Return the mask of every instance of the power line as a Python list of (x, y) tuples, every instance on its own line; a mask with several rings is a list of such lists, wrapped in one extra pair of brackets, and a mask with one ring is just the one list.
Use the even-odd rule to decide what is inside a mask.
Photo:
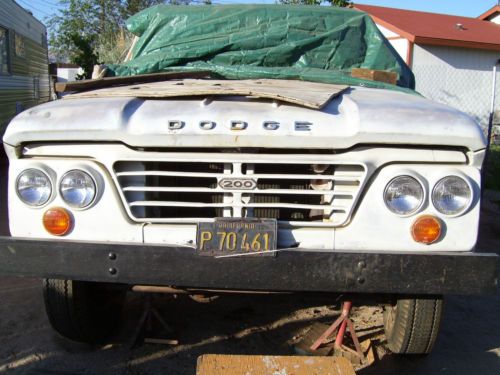
[(59, 1), (57, 0), (52, 0), (54, 1), (48, 0), (25, 0), (25, 1), (38, 3), (38, 4), (42, 5), (46, 5), (46, 4), (54, 6), (59, 5)]
[[(41, 3), (36, 3), (38, 7), (42, 7), (42, 9), (39, 9), (32, 6), (31, 7), (36, 10), (42, 13), (46, 16), (52, 16), (60, 11), (61, 7), (58, 5), (49, 2), (45, 0), (38, 0), (36, 1), (41, 1)], [(28, 0), (29, 2), (33, 2), (35, 0)], [(22, 0), (25, 1), (27, 0)]]
[(28, 0), (29, 2), (33, 2), (37, 4), (38, 5), (43, 6), (47, 5), (53, 7), (59, 7), (57, 6), (61, 5), (56, 2), (54, 3), (50, 1), (46, 0)]
[(24, 1), (26, 0), (16, 0), (19, 1), (23, 6), (23, 7), (29, 10), (34, 10), (37, 12), (41, 13), (41, 14), (46, 16), (50, 16), (50, 14), (45, 11), (39, 9), (30, 4), (28, 4)]

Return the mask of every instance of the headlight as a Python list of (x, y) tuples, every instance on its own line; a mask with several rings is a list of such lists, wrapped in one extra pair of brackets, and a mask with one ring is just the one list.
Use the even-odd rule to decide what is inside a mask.
[(440, 180), (435, 186), (432, 193), (432, 201), (434, 206), (440, 213), (448, 215), (456, 215), (464, 211), (469, 205), (471, 201), (472, 195), (471, 189), (468, 183), (463, 178), (456, 176), (447, 176)]
[(63, 200), (70, 206), (76, 208), (84, 208), (88, 206), (93, 202), (96, 195), (96, 185), (93, 178), (86, 172), (79, 170), (71, 170), (62, 177), (60, 184), (60, 193)]
[(48, 202), (52, 193), (52, 186), (49, 178), (43, 171), (36, 169), (29, 169), (22, 172), (18, 177), (16, 184), (17, 193), (20, 199), (29, 206), (41, 206)]
[(424, 191), (422, 185), (414, 178), (410, 176), (399, 176), (390, 181), (388, 185), (386, 186), (384, 194), (384, 199), (387, 207), (393, 212), (399, 215), (408, 215), (418, 210), (423, 203), (424, 195)]

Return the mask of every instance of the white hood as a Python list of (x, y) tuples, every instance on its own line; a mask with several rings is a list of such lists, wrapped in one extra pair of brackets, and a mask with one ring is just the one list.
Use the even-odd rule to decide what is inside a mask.
[[(344, 149), (360, 144), (451, 146), (464, 147), (473, 151), (485, 148), (485, 140), (482, 131), (472, 118), (454, 109), (417, 96), (388, 90), (360, 88), (352, 88), (344, 94), (334, 99), (320, 111), (266, 100), (243, 97), (215, 97), (204, 100), (198, 98), (186, 99), (175, 98), (165, 99), (111, 98), (58, 100), (29, 109), (14, 118), (6, 130), (3, 141), (12, 146), (33, 142), (119, 142), (135, 147), (238, 147)], [(237, 122), (242, 130), (231, 129), (231, 121)], [(262, 126), (265, 121), (277, 123), (269, 128)], [(213, 123), (203, 129), (200, 122)], [(174, 125), (180, 129), (169, 129), (169, 121)]]

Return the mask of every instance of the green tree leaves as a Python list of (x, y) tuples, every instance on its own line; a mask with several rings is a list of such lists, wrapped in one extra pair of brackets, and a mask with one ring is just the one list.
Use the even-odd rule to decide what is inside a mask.
[(51, 59), (60, 62), (69, 61), (80, 65), (85, 71), (84, 77), (91, 76), (92, 66), (97, 63), (108, 62), (117, 62), (130, 45), (131, 37), (125, 29), (125, 22), (128, 17), (148, 7), (163, 3), (168, 3), (172, 1), (160, 0), (59, 0), (60, 10), (48, 19), (47, 24), (49, 32), (49, 52)]

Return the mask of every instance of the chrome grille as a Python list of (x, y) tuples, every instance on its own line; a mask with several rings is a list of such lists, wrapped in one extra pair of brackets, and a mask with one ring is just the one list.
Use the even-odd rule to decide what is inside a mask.
[[(114, 173), (127, 211), (133, 220), (141, 222), (194, 222), (211, 220), (215, 217), (244, 217), (275, 218), (283, 224), (302, 225), (339, 226), (347, 222), (366, 176), (366, 169), (364, 165), (351, 163), (347, 164), (322, 160), (314, 164), (310, 161), (284, 160), (269, 161), (260, 159), (248, 161), (248, 157), (232, 161), (206, 160), (150, 160), (118, 161), (114, 163)], [(222, 188), (219, 183), (224, 178), (252, 178), (258, 186), (252, 190)], [(234, 154), (234, 159), (238, 159), (239, 154)]]

